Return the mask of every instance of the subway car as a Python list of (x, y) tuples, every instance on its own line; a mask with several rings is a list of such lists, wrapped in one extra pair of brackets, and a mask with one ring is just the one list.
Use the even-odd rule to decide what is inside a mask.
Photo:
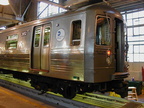
[(83, 7), (76, 10), (70, 11), (54, 16), (45, 19), (41, 19), (19, 25), (0, 31), (0, 70), (1, 74), (12, 74), (14, 78), (16, 78), (27, 81), (30, 81), (32, 87), (44, 93), (50, 91), (61, 94), (66, 98), (71, 99), (75, 97), (77, 93), (81, 94), (87, 92), (92, 92), (97, 91), (102, 92), (113, 91), (119, 94), (123, 97), (127, 96), (127, 83), (124, 79), (128, 77), (127, 66), (125, 65), (126, 59), (126, 54), (124, 31), (124, 26), (122, 16), (119, 12), (112, 8), (106, 5), (92, 5)]

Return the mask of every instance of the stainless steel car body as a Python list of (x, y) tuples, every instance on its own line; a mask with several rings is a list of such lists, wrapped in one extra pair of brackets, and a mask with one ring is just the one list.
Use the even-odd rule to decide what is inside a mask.
[[(13, 27), (3, 31), (0, 31), (0, 68), (10, 70), (22, 72), (42, 75), (61, 79), (77, 81), (88, 82), (92, 83), (101, 82), (112, 81), (112, 75), (117, 72), (123, 72), (124, 64), (124, 58), (122, 53), (124, 53), (124, 41), (122, 33), (118, 40), (119, 48), (117, 52), (115, 47), (116, 43), (115, 28), (116, 19), (122, 20), (122, 17), (119, 12), (107, 6), (103, 5), (95, 5), (79, 9), (73, 12), (67, 12), (58, 16), (53, 17), (45, 19), (38, 20), (27, 23)], [(111, 44), (107, 46), (103, 45), (98, 45), (95, 43), (96, 37), (96, 33), (97, 17), (99, 16), (104, 17), (110, 19), (110, 34)], [(73, 45), (73, 41), (72, 37), (73, 29), (72, 29), (74, 21), (81, 21), (81, 32), (80, 39), (76, 40), (80, 43), (77, 45)], [(48, 26), (50, 30), (50, 35), (48, 44), (44, 47), (44, 35), (46, 26)], [(14, 38), (15, 42), (16, 48), (10, 47), (9, 43), (11, 42), (8, 36), (14, 35), (17, 34), (18, 38)], [(38, 46), (35, 46), (35, 40), (39, 38)], [(107, 57), (107, 50), (111, 51), (110, 57)], [(38, 35), (37, 34), (38, 31), (34, 31), (38, 28), (40, 28), (39, 30), (41, 30)], [(9, 44), (8, 48), (7, 49), (6, 44)], [(13, 37), (10, 39), (13, 40)], [(37, 35), (38, 37), (34, 37)]]

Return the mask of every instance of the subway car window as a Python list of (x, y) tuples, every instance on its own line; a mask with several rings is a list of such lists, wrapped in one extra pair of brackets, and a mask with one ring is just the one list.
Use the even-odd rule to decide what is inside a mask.
[(39, 47), (40, 40), (41, 32), (41, 27), (36, 27), (35, 30), (35, 35), (34, 33), (35, 37), (34, 47), (35, 45), (35, 47)]
[(44, 41), (43, 45), (44, 47), (48, 47), (50, 36), (50, 27), (46, 26), (44, 30)]
[(15, 35), (11, 35), (7, 37), (6, 44), (6, 49), (17, 49), (18, 35), (16, 33)]
[(78, 21), (73, 21), (72, 24), (72, 45), (75, 46), (80, 45), (81, 31), (81, 20), (76, 20)]
[(96, 44), (99, 45), (110, 45), (110, 38), (111, 40), (110, 33), (110, 19), (105, 17), (97, 17), (97, 21), (96, 25), (97, 23), (96, 28)]

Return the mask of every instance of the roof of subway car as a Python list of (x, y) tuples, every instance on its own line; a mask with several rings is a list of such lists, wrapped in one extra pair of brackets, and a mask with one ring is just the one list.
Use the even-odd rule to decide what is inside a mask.
[[(47, 21), (48, 19), (50, 21), (58, 17), (63, 17), (61, 16), (69, 15), (74, 13), (78, 13), (83, 11), (94, 10), (103, 11), (103, 12), (112, 14), (116, 17), (120, 19), (122, 19), (122, 17), (120, 13), (121, 12), (119, 12), (113, 8), (105, 4), (103, 5), (98, 4), (94, 4), (92, 5), (84, 6), (84, 7), (76, 9), (76, 10), (69, 11), (62, 13), (52, 16), (51, 16), (47, 18), (42, 19), (34, 20), (30, 22), (24, 23), (20, 25), (17, 25), (13, 27), (9, 28), (5, 30), (1, 30), (0, 33), (1, 33), (17, 29), (19, 28), (28, 26), (33, 25), (38, 25), (38, 21), (39, 22), (42, 22), (43, 23)], [(39, 23), (40, 24), (42, 23)]]
[(92, 4), (94, 5), (89, 5), (78, 9), (75, 11), (80, 11), (85, 10), (85, 11), (89, 10), (93, 10), (102, 11), (106, 13), (112, 14), (117, 18), (122, 19), (122, 14), (121, 16), (120, 12), (113, 8), (109, 5), (105, 4)]

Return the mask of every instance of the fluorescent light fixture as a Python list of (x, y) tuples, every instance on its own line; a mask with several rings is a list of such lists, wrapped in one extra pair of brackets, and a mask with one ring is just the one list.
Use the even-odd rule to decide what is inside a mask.
[(7, 0), (0, 0), (0, 5), (9, 5), (9, 1)]
[(7, 28), (5, 27), (0, 27), (0, 30), (5, 30)]

